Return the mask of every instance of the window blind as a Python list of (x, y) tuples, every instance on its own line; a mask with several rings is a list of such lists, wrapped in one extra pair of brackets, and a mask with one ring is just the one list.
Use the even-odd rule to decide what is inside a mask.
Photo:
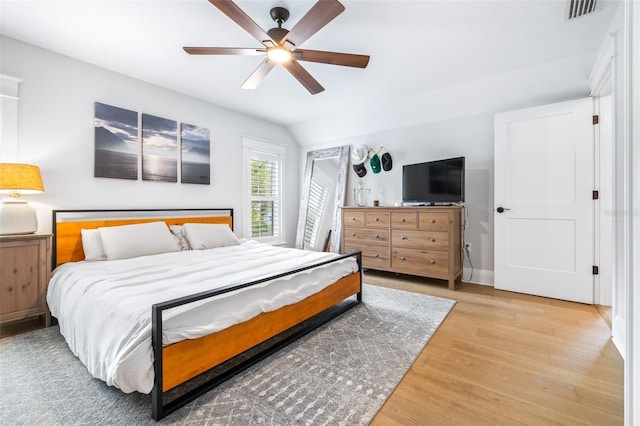
[(280, 165), (277, 159), (268, 159), (251, 157), (251, 213), (252, 217), (251, 226), (251, 234), (253, 238), (264, 237), (273, 237), (279, 235), (280, 199), (279, 193), (280, 183)]

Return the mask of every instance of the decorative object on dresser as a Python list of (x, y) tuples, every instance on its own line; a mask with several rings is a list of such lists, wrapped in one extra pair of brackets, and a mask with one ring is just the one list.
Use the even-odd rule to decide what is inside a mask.
[(25, 234), (30, 234), (37, 231), (37, 219), (35, 209), (29, 205), (27, 201), (19, 198), (21, 194), (39, 193), (44, 191), (44, 187), (42, 181), (39, 168), (33, 165), (16, 163), (0, 163), (0, 193), (10, 194), (10, 198), (2, 200), (0, 207), (0, 235)]
[(461, 206), (450, 206), (428, 207), (343, 207), (343, 252), (362, 251), (363, 268), (395, 272), (447, 280), (449, 289), (454, 290), (456, 281), (462, 274), (461, 233)]
[(23, 235), (0, 236), (0, 289), (0, 324), (40, 316), (44, 317), (46, 326), (50, 326), (50, 314), (45, 300), (48, 281), (51, 268), (51, 234), (27, 234)]

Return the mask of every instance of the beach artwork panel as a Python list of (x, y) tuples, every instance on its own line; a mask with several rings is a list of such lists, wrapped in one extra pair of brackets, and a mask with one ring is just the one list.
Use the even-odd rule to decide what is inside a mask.
[(94, 158), (94, 176), (99, 177), (137, 180), (138, 176), (139, 141), (138, 136), (138, 113), (133, 111), (101, 103), (94, 102), (94, 126), (95, 136), (94, 141), (95, 145)]
[(147, 114), (142, 114), (142, 179), (149, 181), (172, 182), (177, 182), (178, 147), (177, 122), (172, 120), (167, 119)]
[(181, 183), (203, 184), (210, 185), (210, 129), (183, 123), (181, 125)]

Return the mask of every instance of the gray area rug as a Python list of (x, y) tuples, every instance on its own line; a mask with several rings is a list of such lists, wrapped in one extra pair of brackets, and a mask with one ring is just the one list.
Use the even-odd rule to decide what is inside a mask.
[[(393, 391), (453, 306), (454, 301), (379, 287), (364, 285), (363, 303), (231, 379), (160, 421), (161, 424), (255, 425), (287, 425), (292, 424), (325, 425), (365, 425), (369, 423)], [(71, 353), (55, 326), (0, 340), (0, 425), (125, 425), (157, 424), (151, 419), (150, 396), (136, 393), (126, 394), (91, 377), (77, 358)]]

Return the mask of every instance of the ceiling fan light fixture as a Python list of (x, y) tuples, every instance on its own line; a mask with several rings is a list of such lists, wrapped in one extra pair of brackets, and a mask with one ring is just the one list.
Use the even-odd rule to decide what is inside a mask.
[(291, 52), (287, 49), (281, 46), (273, 47), (267, 49), (267, 55), (269, 59), (274, 61), (278, 63), (283, 63), (291, 60), (292, 56)]

